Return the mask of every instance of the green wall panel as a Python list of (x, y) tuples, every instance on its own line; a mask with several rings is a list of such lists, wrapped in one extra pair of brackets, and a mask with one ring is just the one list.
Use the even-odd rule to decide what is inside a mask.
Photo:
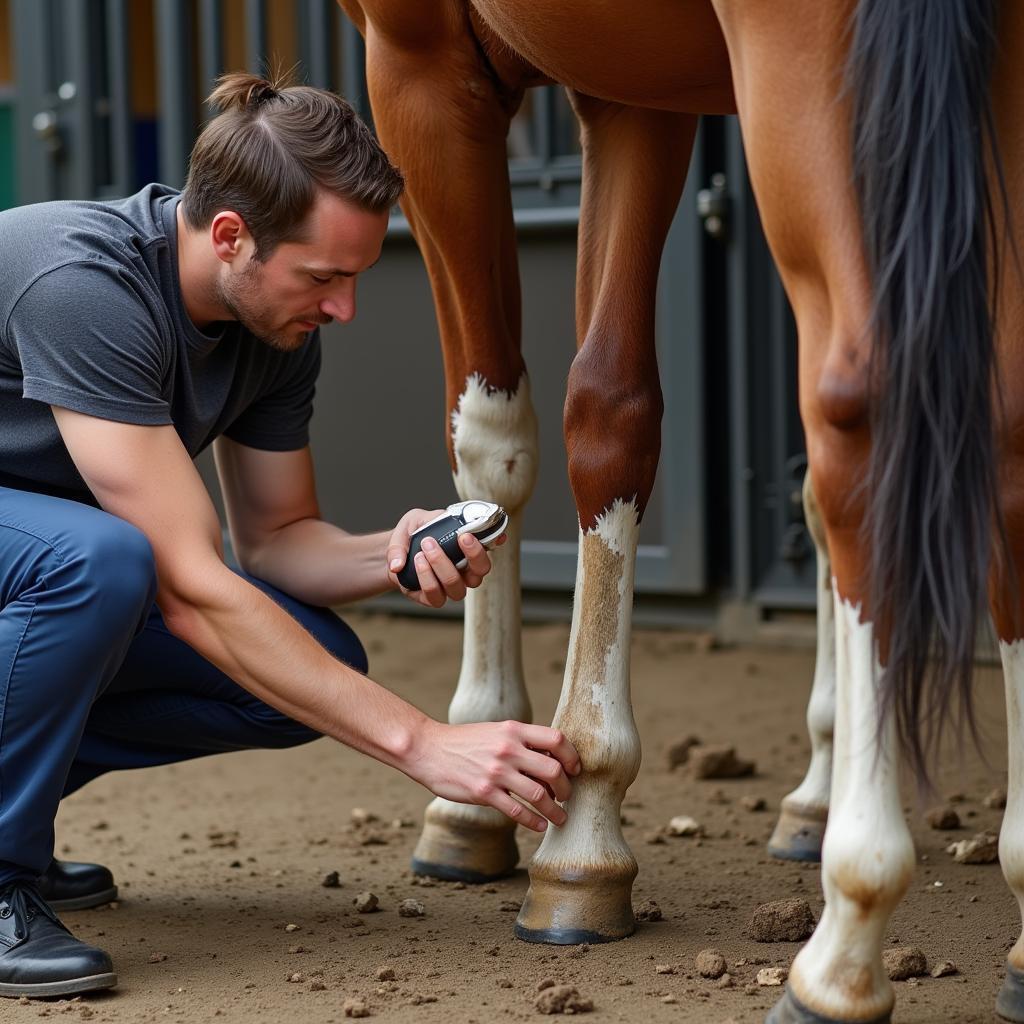
[(16, 202), (15, 193), (14, 115), (13, 107), (6, 101), (0, 98), (0, 210), (14, 206)]

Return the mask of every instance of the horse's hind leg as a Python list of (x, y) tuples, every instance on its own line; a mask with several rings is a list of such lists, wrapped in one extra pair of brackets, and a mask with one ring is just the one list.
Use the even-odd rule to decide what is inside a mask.
[[(1007, 712), (1008, 758), (1007, 805), (1000, 832), (999, 857), (1003, 874), (1024, 915), (1024, 485), (1024, 390), (1018, 382), (1024, 380), (1024, 269), (1017, 260), (1024, 259), (1024, 140), (1019, 127), (1024, 117), (1024, 65), (1019, 61), (1024, 42), (1024, 5), (1006, 2), (1003, 6), (999, 32), (1001, 56), (993, 78), (993, 105), (998, 140), (1007, 180), (1009, 229), (1015, 240), (1016, 254), (1007, 235), (1002, 206), (997, 217), (1001, 253), (997, 331), (1003, 416), (1002, 430), (1001, 502), (1014, 574), (993, 573), (992, 608), (1004, 671)], [(1007, 953), (1007, 974), (995, 1005), (1000, 1017), (1015, 1022), (1024, 1022), (1024, 934)]]
[(819, 861), (828, 812), (833, 750), (833, 732), (835, 712), (835, 624), (830, 562), (825, 534), (808, 472), (804, 480), (803, 495), (805, 518), (816, 547), (817, 560), (817, 655), (812, 690), (807, 712), (807, 724), (812, 746), (811, 760), (804, 779), (798, 788), (783, 798), (780, 816), (768, 845), (768, 852), (777, 858), (804, 861)]
[(774, 1024), (887, 1021), (895, 998), (880, 957), (887, 920), (909, 884), (914, 862), (912, 841), (902, 815), (895, 762), (895, 734), (891, 722), (879, 730), (878, 645), (864, 590), (866, 555), (860, 539), (865, 510), (857, 482), (865, 479), (870, 451), (866, 370), (871, 302), (857, 203), (850, 184), (849, 112), (841, 99), (847, 40), (845, 15), (832, 4), (798, 0), (782, 5), (734, 0), (714, 0), (729, 46), (747, 156), (764, 226), (797, 319), (800, 350), (800, 399), (811, 472), (833, 567), (836, 644), (836, 705), (831, 803), (822, 854), (822, 881), (827, 904), (816, 931), (793, 962), (787, 993), (768, 1019)]
[[(510, 514), (509, 542), (492, 552), (493, 570), (482, 587), (466, 595), (463, 664), (449, 713), (449, 721), (530, 720), (531, 709), (524, 685), (520, 641), (519, 540), (523, 507), (532, 490), (536, 475), (537, 431), (520, 344), (519, 282), (505, 143), (509, 120), (522, 94), (515, 86), (503, 87), (493, 67), (487, 67), (456, 0), (426, 4), (397, 0), (343, 0), (343, 6), (367, 37), (367, 76), (376, 127), (386, 149), (405, 174), (407, 186), (402, 202), (430, 275), (443, 347), (447, 390), (446, 430), (456, 486), (461, 497), (489, 499), (502, 504)], [(413, 856), (413, 870), (454, 880), (480, 882), (508, 874), (518, 861), (514, 824), (496, 810), (436, 798), (427, 808), (425, 826)]]
[(662, 248), (682, 189), (696, 125), (696, 117), (619, 106), (577, 96), (573, 98), (581, 122), (584, 156), (577, 296), (577, 328), (580, 346), (570, 373), (565, 418), (569, 471), (581, 527), (573, 621), (563, 689), (554, 722), (577, 745), (584, 771), (574, 783), (565, 826), (548, 829), (530, 867), (531, 885), (515, 928), (521, 939), (559, 943), (609, 941), (629, 935), (635, 928), (630, 896), (637, 864), (622, 835), (619, 816), (622, 799), (639, 768), (640, 745), (630, 706), (629, 661), (633, 573), (640, 519), (652, 488), (659, 453), (662, 404), (654, 345), (655, 290)]

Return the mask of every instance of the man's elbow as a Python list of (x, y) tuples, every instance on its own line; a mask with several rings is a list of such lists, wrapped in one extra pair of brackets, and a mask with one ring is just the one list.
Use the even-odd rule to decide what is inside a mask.
[(208, 632), (211, 615), (216, 613), (217, 608), (228, 604), (230, 599), (221, 577), (222, 573), (235, 578), (221, 562), (200, 572), (162, 580), (157, 599), (166, 627), (172, 635), (193, 647), (201, 646), (203, 636)]

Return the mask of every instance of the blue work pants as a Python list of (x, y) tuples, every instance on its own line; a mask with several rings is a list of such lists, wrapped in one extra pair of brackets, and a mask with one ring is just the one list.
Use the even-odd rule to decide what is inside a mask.
[[(0, 887), (16, 878), (32, 879), (46, 870), (54, 849), (53, 821), (61, 798), (106, 771), (164, 764), (231, 750), (290, 747), (315, 739), (319, 734), (260, 701), (169, 632), (155, 603), (156, 579), (152, 549), (143, 533), (117, 517), (79, 502), (0, 487)], [(353, 630), (329, 610), (305, 605), (257, 579), (245, 577), (297, 619), (327, 650), (359, 671), (366, 671), (366, 655)]]

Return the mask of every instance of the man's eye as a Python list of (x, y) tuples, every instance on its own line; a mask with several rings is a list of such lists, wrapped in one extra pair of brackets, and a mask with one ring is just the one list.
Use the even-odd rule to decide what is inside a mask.
[(328, 278), (319, 277), (315, 275), (311, 274), (312, 280), (319, 285), (323, 285), (330, 282), (331, 278), (327, 277)]

